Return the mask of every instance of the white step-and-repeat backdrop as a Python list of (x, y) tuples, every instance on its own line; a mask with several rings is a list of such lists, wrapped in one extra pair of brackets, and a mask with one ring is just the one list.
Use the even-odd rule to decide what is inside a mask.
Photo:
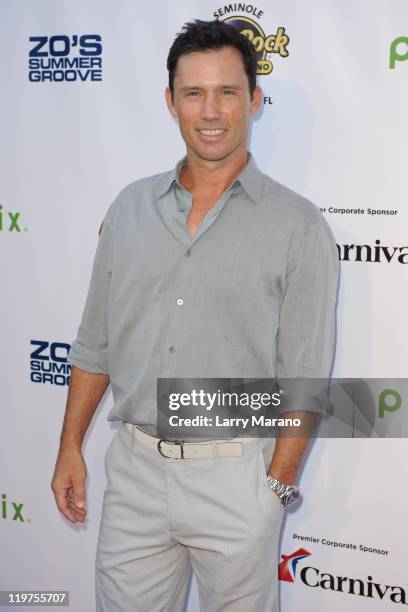
[[(377, 420), (388, 432), (408, 411), (400, 387), (407, 372), (408, 252), (407, 156), (408, 6), (404, 0), (364, 0), (342, 3), (332, 0), (219, 4), (211, 0), (142, 1), (72, 0), (3, 0), (1, 7), (1, 128), (0, 242), (3, 279), (2, 301), (2, 409), (0, 415), (1, 478), (0, 483), (1, 589), (69, 590), (72, 611), (88, 612), (94, 609), (94, 555), (105, 480), (103, 456), (117, 425), (105, 420), (113, 398), (107, 393), (91, 425), (83, 448), (88, 468), (87, 491), (88, 519), (85, 525), (68, 523), (56, 509), (50, 485), (63, 417), (70, 371), (65, 358), (77, 329), (87, 290), (100, 224), (111, 201), (124, 186), (137, 178), (170, 169), (184, 153), (183, 141), (164, 104), (167, 50), (183, 23), (193, 18), (232, 20), (252, 35), (259, 51), (259, 81), (264, 93), (263, 106), (251, 129), (251, 149), (261, 170), (317, 203), (330, 224), (338, 242), (341, 271), (335, 377), (388, 378), (387, 391), (397, 400), (386, 403), (380, 388)], [(316, 440), (302, 473), (303, 504), (287, 513), (282, 532), (280, 567), (282, 612), (328, 612), (394, 610), (408, 603), (408, 575), (406, 570), (408, 445), (404, 438), (382, 439), (373, 434), (370, 439)], [(187, 612), (199, 610), (196, 585), (193, 579)]]

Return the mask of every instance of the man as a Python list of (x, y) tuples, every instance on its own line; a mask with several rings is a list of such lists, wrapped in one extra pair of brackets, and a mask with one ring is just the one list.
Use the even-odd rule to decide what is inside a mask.
[[(332, 233), (316, 206), (260, 172), (247, 148), (249, 123), (261, 105), (261, 90), (256, 84), (256, 54), (251, 42), (226, 23), (196, 21), (185, 26), (172, 45), (168, 57), (169, 83), (165, 95), (170, 113), (177, 121), (188, 152), (174, 170), (133, 182), (122, 191), (106, 212), (94, 261), (90, 285), (81, 323), (69, 355), (72, 371), (61, 443), (52, 485), (59, 510), (72, 522), (85, 521), (85, 465), (81, 451), (84, 435), (109, 382), (115, 403), (107, 419), (122, 421), (104, 458), (107, 478), (96, 556), (96, 599), (98, 612), (179, 611), (183, 610), (191, 564), (197, 577), (201, 609), (206, 612), (277, 612), (277, 546), (284, 505), (297, 497), (297, 472), (308, 441), (305, 437), (252, 438), (194, 441), (174, 444), (161, 440), (157, 432), (157, 378), (323, 378), (329, 375), (334, 347), (334, 318), (339, 260)], [(304, 395), (286, 407), (307, 419), (323, 409), (321, 400)]]

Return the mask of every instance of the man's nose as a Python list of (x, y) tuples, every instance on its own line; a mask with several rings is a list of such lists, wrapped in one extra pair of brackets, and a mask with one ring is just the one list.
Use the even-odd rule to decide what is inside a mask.
[(216, 95), (209, 94), (204, 97), (203, 105), (201, 111), (202, 118), (208, 121), (218, 119), (220, 116), (219, 100), (218, 100)]

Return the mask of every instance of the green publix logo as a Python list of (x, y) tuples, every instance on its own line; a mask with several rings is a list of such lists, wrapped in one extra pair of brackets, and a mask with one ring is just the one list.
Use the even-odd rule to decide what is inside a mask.
[(27, 231), (27, 228), (21, 229), (19, 225), (19, 218), (21, 213), (19, 212), (4, 211), (2, 203), (0, 205), (0, 231), (16, 232)]
[(400, 394), (396, 390), (392, 389), (384, 389), (379, 396), (378, 409), (379, 407), (378, 413), (379, 417), (384, 418), (386, 412), (394, 412), (399, 410), (402, 404), (402, 398)]
[(408, 246), (388, 246), (382, 245), (380, 239), (376, 239), (374, 245), (366, 244), (337, 244), (338, 253), (340, 261), (352, 261), (370, 263), (389, 263), (393, 262), (403, 264), (408, 264)]
[(30, 522), (30, 519), (25, 519), (22, 514), (23, 503), (12, 502), (8, 501), (5, 493), (1, 493), (1, 518), (3, 519), (15, 521), (20, 522)]
[(396, 69), (396, 62), (403, 62), (408, 60), (408, 37), (404, 36), (400, 36), (393, 40), (390, 46), (389, 55), (389, 69)]

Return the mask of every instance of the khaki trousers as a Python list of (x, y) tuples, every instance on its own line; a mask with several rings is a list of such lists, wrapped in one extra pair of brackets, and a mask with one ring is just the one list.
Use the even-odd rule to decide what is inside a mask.
[(180, 459), (165, 458), (158, 451), (143, 444), (122, 424), (114, 435), (105, 457), (105, 467), (107, 479), (97, 545), (95, 567), (96, 612), (180, 612), (184, 609), (191, 566), (197, 579), (201, 612), (279, 612), (277, 572), (279, 535), (283, 513), (279, 498), (267, 487), (266, 474), (275, 444), (275, 439), (253, 439), (242, 446), (242, 455), (237, 457), (216, 456), (212, 458)]

